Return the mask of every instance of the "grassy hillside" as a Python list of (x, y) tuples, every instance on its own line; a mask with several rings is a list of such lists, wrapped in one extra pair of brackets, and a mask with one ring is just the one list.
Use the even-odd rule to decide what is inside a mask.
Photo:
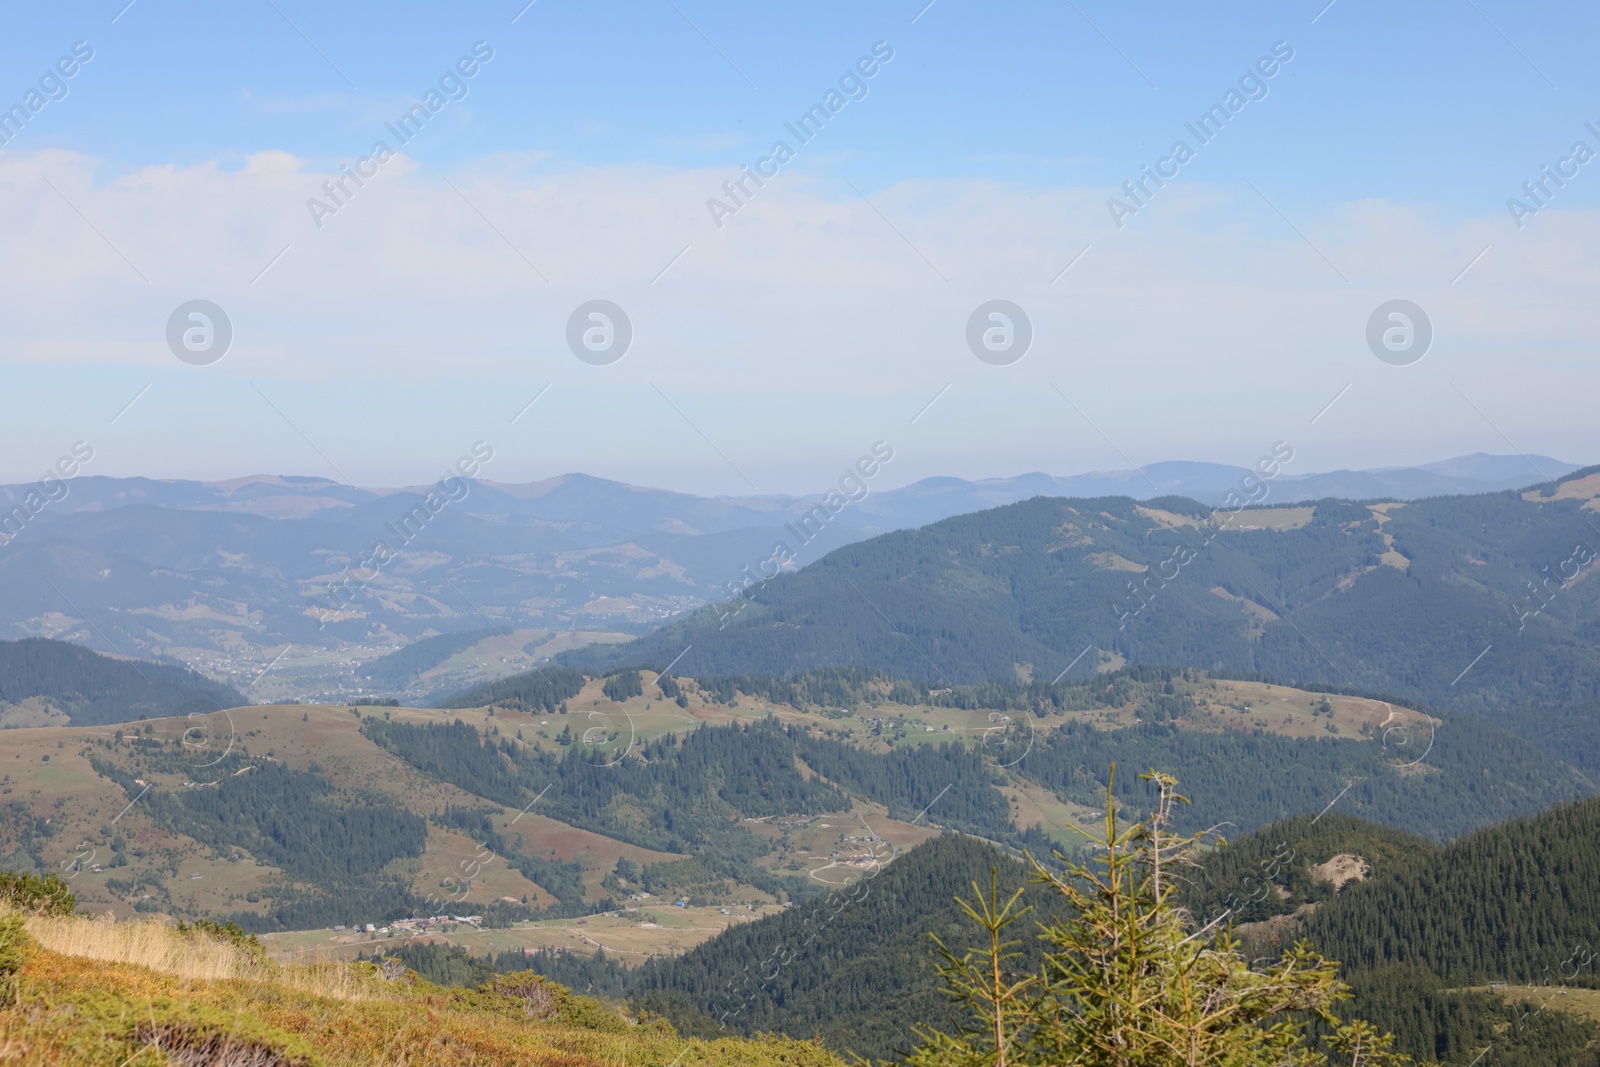
[(1580, 473), (1542, 490), (1369, 505), (1330, 500), (1300, 506), (1220, 512), (1181, 498), (1069, 500), (1041, 498), (890, 534), (839, 549), (813, 565), (749, 587), (743, 600), (702, 610), (632, 644), (571, 653), (572, 665), (665, 664), (684, 653), (678, 669), (699, 677), (727, 674), (783, 674), (845, 664), (869, 666), (938, 686), (1017, 678), (1086, 677), (1107, 664), (1160, 663), (1256, 674), (1287, 683), (1340, 686), (1490, 716), (1536, 744), (1588, 768), (1600, 767), (1600, 740), (1589, 727), (1600, 679), (1600, 611), (1591, 577), (1600, 554), (1593, 509), (1600, 476)]
[[(949, 833), (915, 848), (848, 887), (729, 930), (683, 955), (629, 971), (602, 957), (504, 952), (492, 961), (415, 943), (361, 965), (274, 963), (246, 937), (214, 927), (185, 931), (162, 924), (33, 914), (24, 921), (29, 941), (17, 955), (10, 909), (0, 906), (0, 982), (15, 973), (17, 998), (0, 1000), (0, 1048), (23, 1063), (157, 1063), (155, 1046), (177, 1055), (251, 1054), (277, 1064), (412, 1063), (742, 1063), (829, 1064), (831, 1050), (883, 1057), (912, 1043), (911, 1024), (954, 1025), (934, 971), (931, 932), (959, 953), (981, 934), (951, 903), (994, 870), (1002, 896), (1026, 884), (1023, 865), (982, 841)], [(1205, 922), (1207, 902), (1234, 904), (1260, 880), (1296, 912), (1245, 928), (1247, 950), (1262, 965), (1300, 934), (1337, 959), (1355, 994), (1348, 1012), (1392, 1031), (1418, 1063), (1594, 1067), (1599, 1047), (1583, 996), (1562, 996), (1562, 986), (1597, 986), (1585, 932), (1596, 925), (1593, 861), (1600, 840), (1600, 801), (1589, 801), (1493, 828), (1440, 849), (1398, 831), (1331, 814), (1279, 823), (1205, 856), (1191, 886), (1192, 926)], [(527, 975), (496, 976), (529, 965), (614, 998), (609, 1008)], [(1057, 912), (1059, 898), (1034, 887), (1024, 892), (1041, 922)], [(1484, 970), (1523, 980), (1513, 991), (1484, 989)], [(1021, 928), (1023, 971), (1038, 963), (1039, 944)], [(740, 1041), (725, 1035), (775, 1030), (799, 1040)], [(406, 964), (455, 987), (445, 989), (406, 972)]]
[[(482, 914), (503, 929), (513, 922), (528, 948), (550, 943), (529, 920), (577, 919), (647, 892), (652, 905), (689, 897), (696, 908), (772, 906), (860, 875), (847, 861), (870, 840), (895, 848), (938, 831), (896, 819), (868, 799), (850, 800), (787, 757), (753, 746), (717, 747), (732, 733), (699, 727), (761, 723), (766, 714), (693, 700), (684, 706), (641, 695), (618, 705), (595, 679), (570, 700), (570, 713), (489, 709), (258, 707), (104, 728), (57, 727), (11, 730), (0, 776), (0, 865), (62, 872), (86, 902), (124, 916), (135, 913), (230, 917), (256, 930), (328, 928), (443, 912)], [(474, 766), (429, 761), (458, 750), (491, 754), (509, 743), (540, 780), (472, 775)], [(723, 916), (685, 931), (675, 921), (654, 924), (659, 936), (641, 936), (638, 922), (620, 943), (642, 954), (691, 945), (727, 924)], [(793, 711), (791, 721), (826, 722)], [(619, 865), (637, 873), (618, 882)]]
[[(282, 967), (240, 942), (196, 931), (185, 934), (158, 923), (115, 923), (73, 916), (27, 919), (27, 943), (19, 947), (9, 929), (4, 950), (22, 950), (19, 968), (0, 957), (0, 976), (12, 987), (0, 1005), (0, 1047), (7, 1062), (31, 1065), (261, 1064), (276, 1067), (333, 1067), (393, 1063), (464, 1066), (471, 1064), (659, 1067), (723, 1065), (829, 1067), (840, 1061), (813, 1045), (781, 1038), (696, 1040), (680, 1038), (670, 1027), (579, 996), (532, 976), (500, 977), (475, 990), (440, 988), (398, 967), (335, 964)], [(12, 913), (0, 908), (0, 929)]]
[(145, 661), (111, 658), (75, 644), (39, 638), (0, 642), (0, 725), (45, 725), (55, 723), (78, 725), (105, 725), (193, 712), (206, 713), (244, 703), (244, 698), (231, 687), (219, 684), (187, 669)]
[[(1558, 759), (1476, 716), (1430, 714), (1370, 697), (1214, 677), (1200, 671), (1139, 667), (1056, 684), (1012, 682), (943, 687), (901, 680), (869, 668), (819, 670), (789, 677), (729, 676), (674, 680), (646, 671), (646, 691), (658, 697), (654, 711), (624, 716), (601, 705), (593, 721), (646, 737), (648, 717), (680, 711), (664, 698), (678, 692), (710, 711), (769, 711), (796, 729), (797, 754), (815, 771), (910, 820), (938, 797), (930, 821), (999, 839), (1037, 824), (1063, 842), (1067, 825), (1093, 813), (1111, 765), (1172, 767), (1193, 801), (1178, 818), (1185, 829), (1227, 822), (1238, 833), (1301, 812), (1314, 814), (1337, 800), (1342, 812), (1414, 830), (1436, 840), (1595, 791), (1589, 779)], [(548, 689), (561, 673), (550, 671), (514, 677), (464, 695), (453, 704), (504, 695), (513, 702), (551, 700)], [(1001, 777), (1000, 790), (1034, 788), (1031, 797), (1009, 794), (1009, 812), (993, 810), (989, 788), (954, 755), (936, 752), (951, 743), (968, 747)], [(1129, 774), (1118, 785), (1119, 800), (1143, 811), (1149, 789)], [(1060, 806), (1046, 812), (1037, 808), (1038, 789)]]
[[(8, 731), (6, 765), (0, 769), (0, 850), (4, 865), (63, 872), (85, 901), (125, 916), (137, 910), (180, 915), (231, 915), (257, 928), (328, 926), (380, 920), (410, 911), (468, 910), (480, 913), (508, 897), (533, 914), (556, 905), (575, 879), (583, 908), (597, 907), (606, 894), (599, 882), (621, 857), (648, 864), (681, 858), (596, 835), (532, 812), (509, 811), (413, 769), (364, 737), (361, 724), (386, 712), (438, 719), (440, 714), (402, 710), (293, 707), (235, 709), (205, 717), (153, 720), (123, 728), (51, 728)], [(498, 848), (483, 850), (485, 810)]]
[(395, 689), (404, 687), (422, 673), (438, 666), (451, 657), (496, 634), (494, 630), (478, 629), (441, 634), (416, 641), (365, 665), (366, 677), (379, 686)]
[[(1074, 829), (1093, 819), (1110, 765), (1176, 768), (1193, 800), (1178, 822), (1189, 828), (1229, 822), (1231, 833), (1328, 808), (1441, 839), (1591, 791), (1585, 778), (1479, 719), (1433, 716), (1378, 700), (1140, 667), (1061, 685), (993, 685), (940, 692), (877, 675), (838, 673), (787, 679), (670, 679), (645, 671), (624, 692), (618, 680), (548, 672), (569, 697), (513, 679), (495, 689), (507, 702), (479, 708), (253, 707), (118, 726), (10, 730), (0, 770), (0, 864), (65, 873), (85, 901), (116, 912), (228, 917), (253, 930), (322, 930), (321, 943), (347, 944), (337, 926), (384, 925), (407, 914), (480, 913), (499, 933), (496, 949), (610, 945), (634, 962), (694, 945), (739, 918), (853, 883), (894, 853), (949, 828), (1038, 853), (1075, 845)], [(623, 907), (653, 909), (656, 918), (605, 919), (627, 927), (583, 932), (576, 920)], [(1148, 810), (1147, 790), (1128, 773), (1118, 778), (1117, 799), (1131, 815)], [(681, 899), (710, 919), (683, 924), (657, 910)], [(480, 952), (492, 946), (474, 934), (462, 941)]]

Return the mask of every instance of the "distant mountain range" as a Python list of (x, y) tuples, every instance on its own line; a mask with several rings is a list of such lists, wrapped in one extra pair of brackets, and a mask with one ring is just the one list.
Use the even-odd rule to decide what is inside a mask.
[[(708, 498), (667, 490), (645, 488), (574, 473), (527, 484), (473, 480), (468, 513), (577, 525), (595, 534), (627, 537), (645, 528), (684, 534), (717, 534), (758, 526), (777, 526), (798, 516), (823, 498), (824, 494)], [(1173, 494), (1220, 506), (1251, 469), (1208, 462), (1162, 461), (1134, 470), (1094, 472), (1062, 477), (1037, 472), (973, 481), (951, 477), (927, 478), (900, 488), (875, 492), (849, 507), (850, 525), (869, 534), (913, 526), (1037, 496), (1081, 497), (1128, 496), (1138, 500)], [(318, 477), (256, 476), (216, 482), (82, 476), (70, 481), (67, 497), (48, 506), (49, 515), (106, 511), (133, 506), (256, 515), (263, 518), (293, 520), (329, 512), (356, 511), (387, 498), (399, 502), (420, 498), (432, 487), (360, 488)], [(1416, 499), (1430, 496), (1465, 495), (1524, 487), (1568, 474), (1579, 466), (1543, 456), (1475, 454), (1418, 466), (1303, 474), (1282, 473), (1273, 480), (1270, 500), (1287, 502), (1337, 497), (1355, 500)], [(19, 504), (35, 484), (0, 485), (0, 513)]]
[[(1092, 498), (1123, 495), (1140, 501), (1173, 494), (1220, 507), (1255, 472), (1247, 468), (1203, 462), (1165, 461), (1128, 471), (1094, 472), (1064, 478), (1038, 473), (972, 482), (954, 478), (929, 478), (902, 488), (873, 495), (859, 505), (860, 519), (851, 512), (851, 521), (873, 533), (924, 525), (944, 518), (1040, 496)], [(1480, 453), (1421, 466), (1294, 475), (1285, 472), (1272, 479), (1264, 502), (1288, 503), (1334, 497), (1355, 500), (1411, 500), (1434, 496), (1465, 495), (1521, 488), (1571, 473), (1579, 466), (1541, 456), (1498, 456)]]
[[(361, 664), (418, 639), (471, 629), (518, 636), (478, 666), (473, 680), (531, 665), (529, 647), (588, 639), (561, 637), (564, 631), (642, 634), (694, 608), (730, 597), (730, 585), (768, 559), (780, 539), (794, 549), (791, 568), (868, 537), (1041, 496), (1126, 496), (1140, 501), (1171, 493), (1219, 506), (1251, 473), (1243, 467), (1174, 461), (1129, 471), (1058, 477), (1041, 474), (975, 481), (938, 477), (868, 495), (819, 523), (822, 495), (706, 498), (573, 474), (528, 484), (466, 481), (447, 499), (423, 487), (369, 490), (317, 478), (264, 476), (209, 482), (82, 476), (68, 481), (65, 497), (41, 502), (33, 484), (0, 487), (0, 635), (67, 638), (109, 652), (161, 658), (256, 687), (254, 699), (302, 696), (335, 700), (379, 686), (419, 699), (463, 683), (448, 671), (407, 678), (385, 667), (382, 681), (366, 678)], [(1328, 496), (1401, 500), (1515, 488), (1575, 469), (1552, 458), (1476, 455), (1414, 468), (1277, 477), (1268, 487), (1268, 501), (1289, 502)], [(378, 542), (394, 551), (391, 559), (373, 555)]]

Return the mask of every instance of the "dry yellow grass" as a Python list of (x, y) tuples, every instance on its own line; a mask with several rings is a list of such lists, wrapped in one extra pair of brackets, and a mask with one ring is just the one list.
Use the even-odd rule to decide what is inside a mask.
[[(491, 990), (445, 989), (407, 978), (384, 982), (370, 967), (275, 968), (268, 964), (251, 977), (218, 980), (183, 976), (199, 967), (239, 967), (238, 961), (186, 962), (172, 951), (186, 936), (152, 923), (117, 924), (87, 919), (41, 922), (38, 933), (83, 952), (80, 956), (38, 945), (29, 948), (15, 995), (0, 1005), (0, 1064), (22, 1067), (158, 1067), (162, 1064), (270, 1064), (279, 1067), (582, 1067), (842, 1067), (841, 1062), (814, 1044), (781, 1038), (684, 1040), (662, 1023), (629, 1019), (613, 1008), (559, 991), (551, 1011), (531, 1011), (525, 1001)], [(337, 970), (350, 975), (347, 985), (331, 975)], [(347, 995), (365, 986), (365, 996)], [(141, 957), (141, 964), (117, 957)]]
[(1524, 500), (1535, 501), (1551, 499), (1559, 500), (1576, 499), (1588, 501), (1583, 507), (1592, 510), (1600, 510), (1600, 474), (1592, 474), (1582, 478), (1572, 479), (1561, 484), (1552, 497), (1543, 497), (1537, 489), (1527, 490), (1521, 494)]
[(214, 939), (186, 937), (160, 921), (117, 922), (109, 918), (92, 919), (80, 916), (34, 917), (27, 921), (28, 932), (41, 946), (53, 952), (104, 961), (138, 965), (190, 981), (258, 978), (261, 967), (243, 949)]
[(1285, 531), (1302, 528), (1310, 523), (1316, 508), (1309, 506), (1253, 509), (1241, 512), (1217, 511), (1212, 514), (1212, 523), (1227, 529), (1240, 531), (1261, 530)]
[[(235, 944), (204, 935), (183, 934), (159, 919), (121, 923), (108, 914), (97, 919), (80, 915), (26, 918), (27, 934), (43, 949), (62, 955), (136, 966), (187, 981), (268, 981), (303, 993), (346, 1000), (365, 999), (374, 994), (356, 971), (338, 962), (319, 960), (285, 967)], [(0, 902), (0, 915), (10, 910)]]

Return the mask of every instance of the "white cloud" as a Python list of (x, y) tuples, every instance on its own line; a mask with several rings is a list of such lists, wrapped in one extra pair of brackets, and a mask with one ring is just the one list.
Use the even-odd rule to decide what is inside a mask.
[[(1597, 214), (1549, 209), (1519, 233), (1506, 217), (1446, 218), (1426, 207), (1366, 201), (1294, 221), (1310, 244), (1249, 190), (1175, 183), (1120, 232), (1109, 223), (1104, 191), (925, 179), (863, 193), (797, 159), (718, 230), (705, 206), (735, 170), (565, 166), (542, 156), (495, 155), (448, 174), (395, 158), (317, 229), (306, 203), (332, 175), (279, 151), (254, 154), (243, 168), (157, 166), (115, 173), (95, 158), (56, 151), (0, 158), (0, 283), (7, 295), (0, 362), (54, 388), (20, 406), (0, 440), (49, 452), (89, 381), (152, 381), (179, 397), (218, 440), (200, 456), (151, 428), (122, 454), (151, 474), (324, 470), (300, 440), (281, 421), (244, 386), (246, 378), (290, 407), (336, 422), (325, 437), (367, 475), (413, 480), (459, 449), (473, 422), (554, 382), (546, 434), (497, 478), (587, 467), (645, 482), (681, 472), (698, 487), (748, 491), (700, 435), (759, 472), (762, 488), (790, 488), (812, 468), (825, 473), (872, 439), (900, 434), (905, 471), (983, 474), (1121, 466), (1105, 437), (1138, 462), (1170, 457), (1248, 460), (1273, 440), (1299, 432), (1324, 466), (1422, 460), (1506, 444), (1583, 459), (1594, 374)], [(200, 371), (176, 363), (161, 338), (167, 313), (190, 297), (214, 299), (232, 314), (238, 340), (224, 362)], [(1411, 369), (1378, 364), (1361, 341), (1366, 315), (1395, 295), (1422, 303), (1437, 324), (1435, 351)], [(996, 296), (1022, 303), (1036, 322), (1035, 350), (1013, 368), (982, 365), (965, 350), (962, 331), (973, 306)], [(613, 367), (587, 367), (566, 352), (562, 331), (570, 309), (595, 296), (620, 302), (635, 320), (635, 349)], [(1346, 383), (1353, 389), (1315, 428), (1308, 419)], [(952, 391), (913, 428), (909, 418), (947, 383)], [(1098, 429), (1087, 427), (1048, 384), (1065, 388)], [(1456, 285), (1448, 284), (1486, 245), (1492, 248)], [(396, 427), (394, 412), (415, 400), (418, 413)], [(1493, 427), (1460, 402), (1463, 391), (1486, 411)], [(1088, 243), (1092, 249), (1054, 285), (1050, 282)], [(689, 428), (656, 388), (697, 424)]]

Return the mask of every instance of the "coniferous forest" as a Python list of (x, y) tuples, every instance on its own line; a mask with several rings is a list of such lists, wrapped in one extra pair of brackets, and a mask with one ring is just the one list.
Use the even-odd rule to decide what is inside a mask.
[[(1272, 824), (1208, 853), (1184, 880), (1179, 896), (1197, 928), (1227, 914), (1249, 960), (1275, 960), (1301, 938), (1339, 964), (1353, 992), (1348, 1012), (1395, 1034), (1398, 1049), (1418, 1060), (1464, 1067), (1487, 1048), (1507, 1064), (1590, 1064), (1600, 1027), (1559, 1009), (1560, 989), (1600, 988), (1590, 931), (1600, 924), (1600, 895), (1559, 891), (1589, 869), (1600, 849), (1600, 801), (1586, 801), (1484, 830), (1443, 846), (1347, 815), (1301, 816)], [(973, 837), (951, 833), (915, 848), (854, 889), (806, 902), (780, 916), (731, 931), (676, 959), (621, 971), (613, 960), (567, 954), (533, 958), (530, 965), (575, 986), (649, 1006), (686, 1033), (778, 1031), (821, 1035), (830, 1046), (880, 1058), (912, 1048), (914, 1021), (963, 1019), (942, 996), (930, 936), (959, 951), (980, 946), (979, 935), (953, 902), (973, 898), (973, 882), (986, 891), (993, 869), (1001, 899), (1020, 889), (1035, 922), (1064, 914), (1015, 856)], [(521, 967), (527, 960), (474, 958), (430, 949), (404, 958), (444, 980), (466, 983), (499, 967)], [(1336, 888), (1311, 870), (1342, 854), (1366, 860), (1366, 876)], [(1486, 991), (1490, 980), (1540, 988), (1510, 1001)], [(1018, 969), (1038, 963), (1040, 947), (1023, 933)], [(1299, 915), (1290, 926), (1274, 927), (1262, 919)]]

